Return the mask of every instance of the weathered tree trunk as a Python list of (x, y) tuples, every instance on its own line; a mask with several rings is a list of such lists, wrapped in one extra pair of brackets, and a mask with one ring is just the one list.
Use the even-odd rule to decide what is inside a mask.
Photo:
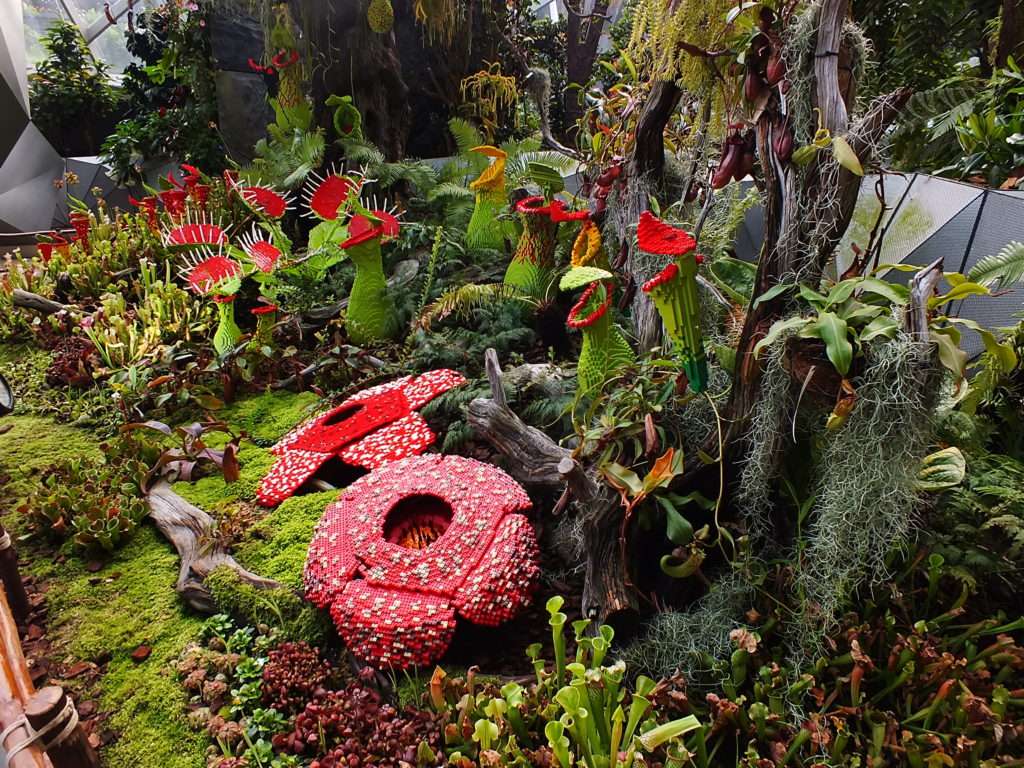
[[(771, 147), (772, 120), (782, 107), (775, 95), (757, 125), (758, 152), (765, 175), (765, 233), (754, 288), (755, 298), (784, 279), (798, 276), (801, 281), (813, 284), (819, 279), (848, 226), (856, 204), (862, 178), (840, 167), (830, 151), (821, 151), (806, 168), (780, 164)], [(835, 136), (844, 136), (864, 165), (868, 163), (876, 145), (911, 95), (906, 89), (878, 98), (855, 125), (849, 126), (848, 100), (852, 100), (857, 84), (843, 81), (847, 78), (840, 70), (842, 28), (847, 16), (848, 0), (824, 0), (820, 11), (815, 62), (815, 103), (821, 110), (822, 123)], [(786, 309), (786, 298), (778, 298), (749, 308), (737, 353), (737, 367), (727, 414), (727, 446), (734, 449), (744, 432), (759, 390), (762, 371), (753, 354), (754, 347)]]
[(331, 131), (331, 112), (322, 106), (330, 95), (351, 95), (363, 118), (363, 130), (366, 137), (380, 148), (388, 159), (394, 160), (402, 157), (412, 121), (408, 87), (402, 76), (401, 65), (393, 32), (384, 35), (375, 33), (367, 26), (367, 0), (295, 0), (301, 8), (300, 18), (310, 34), (309, 49), (317, 53), (311, 62), (313, 102), (319, 106), (318, 123)]
[(180, 554), (181, 561), (176, 589), (191, 608), (203, 613), (215, 613), (218, 609), (211, 593), (204, 583), (206, 576), (218, 567), (228, 567), (236, 572), (241, 580), (260, 589), (273, 589), (281, 586), (278, 582), (258, 576), (239, 565), (214, 538), (214, 520), (208, 513), (191, 504), (174, 492), (168, 482), (160, 480), (148, 491), (147, 500), (150, 511), (149, 517)]
[(1019, 60), (1021, 55), (1024, 51), (1024, 0), (1002, 0), (1002, 5), (999, 38), (996, 53), (996, 64), (1001, 67), (1005, 67), (1010, 56)]
[(584, 115), (580, 89), (586, 86), (592, 74), (601, 36), (604, 30), (609, 0), (594, 0), (590, 11), (586, 10), (587, 0), (566, 0), (565, 7), (568, 14), (566, 32), (566, 75), (567, 87), (563, 95), (564, 102), (566, 139), (570, 145), (576, 146), (577, 122)]
[(578, 513), (583, 516), (585, 549), (587, 558), (582, 606), (583, 614), (599, 623), (628, 624), (636, 617), (639, 600), (630, 582), (621, 550), (619, 533), (623, 512), (620, 500), (610, 487), (574, 460), (571, 451), (558, 445), (544, 433), (523, 423), (508, 407), (502, 383), (502, 374), (496, 352), (490, 348), (485, 355), (486, 368), (491, 388), (491, 398), (481, 398), (469, 403), (468, 421), (477, 433), (487, 440), (509, 459), (510, 468), (516, 479), (527, 487), (557, 489), (566, 488)]

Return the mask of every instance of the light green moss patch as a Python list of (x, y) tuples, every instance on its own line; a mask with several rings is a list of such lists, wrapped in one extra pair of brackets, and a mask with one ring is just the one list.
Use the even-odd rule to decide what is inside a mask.
[(295, 426), (313, 414), (319, 399), (313, 392), (294, 393), (283, 391), (277, 391), (250, 397), (232, 404), (219, 411), (216, 416), (230, 424), (237, 430), (243, 430), (256, 439), (276, 441)]
[[(106, 675), (100, 679), (100, 708), (113, 713), (109, 726), (120, 733), (120, 739), (104, 751), (104, 765), (113, 768), (192, 768), (202, 765), (206, 739), (190, 730), (184, 718), (186, 695), (177, 682), (173, 666), (184, 647), (197, 636), (203, 619), (187, 611), (174, 589), (179, 564), (177, 554), (152, 526), (145, 524), (99, 573), (90, 573), (81, 559), (71, 558), (59, 565), (37, 559), (30, 570), (49, 581), (48, 602), (51, 640), (71, 658), (91, 660), (110, 656)], [(152, 654), (145, 662), (135, 664), (130, 655), (141, 645), (151, 646)]]
[(10, 476), (10, 481), (0, 492), (6, 500), (5, 505), (13, 509), (14, 501), (26, 495), (36, 485), (38, 473), (61, 458), (80, 456), (99, 456), (98, 440), (81, 430), (71, 426), (57, 424), (46, 418), (24, 415), (11, 415), (0, 420), (0, 426), (11, 428), (0, 437), (0, 469)]
[(236, 558), (246, 567), (266, 577), (275, 579), (288, 586), (298, 588), (301, 584), (303, 566), (315, 527), (327, 506), (338, 496), (338, 491), (329, 491), (290, 498), (269, 512), (259, 524), (255, 534), (239, 544), (235, 549)]

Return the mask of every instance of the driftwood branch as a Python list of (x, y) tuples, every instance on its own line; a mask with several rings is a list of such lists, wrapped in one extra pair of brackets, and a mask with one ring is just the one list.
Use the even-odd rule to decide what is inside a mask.
[(926, 268), (916, 274), (911, 283), (910, 300), (904, 321), (906, 330), (919, 341), (929, 341), (929, 301), (935, 294), (936, 289), (943, 276), (944, 259), (940, 257)]
[(259, 576), (245, 569), (234, 560), (213, 537), (214, 520), (208, 513), (191, 504), (174, 492), (167, 480), (160, 480), (148, 491), (147, 500), (152, 521), (179, 553), (181, 560), (176, 589), (190, 607), (202, 613), (214, 613), (219, 609), (203, 580), (216, 568), (226, 566), (236, 572), (241, 580), (260, 589), (280, 588), (280, 583)]
[(46, 315), (51, 315), (63, 311), (69, 310), (70, 306), (52, 300), (31, 292), (20, 289), (15, 289), (12, 293), (12, 304), (16, 307), (34, 310)]
[(610, 488), (574, 458), (571, 451), (559, 445), (541, 431), (527, 425), (507, 406), (497, 354), (490, 348), (484, 357), (492, 394), (492, 398), (478, 398), (469, 404), (468, 421), (475, 431), (506, 456), (510, 472), (524, 485), (535, 488), (568, 489), (577, 513), (584, 516), (584, 545), (587, 559), (582, 608), (584, 615), (599, 622), (624, 623), (634, 620), (638, 606), (637, 595), (630, 583), (620, 545), (620, 527), (623, 513), (620, 501)]

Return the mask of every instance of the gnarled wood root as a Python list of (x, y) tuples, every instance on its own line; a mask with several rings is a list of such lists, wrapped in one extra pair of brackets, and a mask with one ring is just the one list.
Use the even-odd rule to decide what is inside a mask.
[(583, 615), (597, 622), (623, 625), (635, 621), (639, 602), (635, 589), (630, 584), (620, 545), (620, 526), (623, 513), (620, 500), (607, 485), (597, 479), (573, 458), (571, 451), (560, 446), (542, 432), (525, 424), (508, 406), (502, 385), (502, 374), (495, 350), (488, 349), (485, 356), (486, 368), (492, 391), (492, 398), (478, 398), (469, 404), (468, 421), (475, 431), (509, 459), (509, 470), (524, 486), (538, 488), (566, 488), (577, 513), (584, 519), (584, 542), (587, 559), (582, 607)]
[(264, 578), (245, 569), (214, 540), (212, 535), (214, 520), (208, 513), (191, 504), (174, 492), (168, 482), (160, 479), (150, 490), (147, 497), (151, 520), (179, 553), (181, 562), (176, 590), (190, 607), (202, 613), (217, 613), (218, 607), (204, 581), (207, 575), (217, 568), (225, 566), (236, 572), (241, 580), (260, 589), (273, 589), (281, 587), (278, 582)]

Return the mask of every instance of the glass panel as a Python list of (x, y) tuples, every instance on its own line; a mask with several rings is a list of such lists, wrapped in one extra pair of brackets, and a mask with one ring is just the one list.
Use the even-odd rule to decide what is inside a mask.
[(90, 47), (97, 60), (106, 64), (108, 75), (118, 81), (125, 68), (132, 60), (126, 45), (124, 30), (119, 25), (108, 28), (91, 43)]
[(45, 52), (39, 40), (53, 22), (66, 17), (59, 3), (54, 0), (23, 0), (24, 28), (27, 62), (30, 70), (45, 57)]

